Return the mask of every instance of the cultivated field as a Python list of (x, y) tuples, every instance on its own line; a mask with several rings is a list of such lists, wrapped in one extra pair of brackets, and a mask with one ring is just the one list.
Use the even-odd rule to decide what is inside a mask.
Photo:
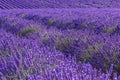
[(2, 0), (0, 3), (0, 61), (0, 80), (120, 80), (120, 11), (118, 2), (106, 0), (100, 2), (96, 0), (84, 1), (80, 0), (72, 1), (74, 0), (67, 1), (63, 4), (59, 4), (65, 1), (58, 0), (58, 2), (54, 1), (44, 0), (46, 1), (40, 0), (33, 1), (33, 0), (28, 1), (20, 0), (22, 1), (14, 0)]

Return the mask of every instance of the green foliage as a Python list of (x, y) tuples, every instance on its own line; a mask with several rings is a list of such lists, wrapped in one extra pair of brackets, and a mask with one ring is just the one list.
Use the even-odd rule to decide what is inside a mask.
[(17, 34), (19, 34), (24, 37), (25, 37), (30, 33), (32, 33), (36, 31), (35, 27), (30, 25), (30, 26), (25, 27), (20, 30)]
[(114, 31), (114, 27), (103, 27), (102, 30), (103, 28), (103, 32), (113, 33)]
[(41, 37), (40, 35), (40, 39), (45, 45), (46, 43), (49, 39), (49, 35), (46, 31), (45, 34), (44, 33)]
[(55, 21), (54, 18), (50, 17), (46, 17), (42, 19), (42, 20), (45, 25), (52, 26)]
[(67, 38), (63, 38), (61, 39), (57, 38), (55, 42), (56, 47), (57, 49), (62, 51), (62, 50), (67, 48), (69, 43), (74, 39), (69, 37)]
[(88, 45), (88, 47), (85, 51), (85, 53), (83, 53), (82, 57), (86, 59), (90, 57), (91, 57), (92, 54), (95, 53), (95, 50), (92, 45)]
[(87, 25), (88, 29), (92, 30), (96, 28), (96, 24), (93, 22), (89, 23), (87, 23)]
[(25, 13), (20, 13), (15, 16), (22, 18), (25, 16)]

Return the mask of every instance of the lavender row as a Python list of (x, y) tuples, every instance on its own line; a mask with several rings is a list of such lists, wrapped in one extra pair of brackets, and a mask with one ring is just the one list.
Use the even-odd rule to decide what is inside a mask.
[(74, 57), (70, 57), (70, 56), (67, 58), (60, 52), (55, 49), (50, 49), (49, 47), (41, 46), (44, 44), (39, 44), (34, 40), (23, 39), (16, 36), (16, 37), (9, 33), (7, 33), (3, 30), (0, 30), (0, 52), (0, 79), (5, 80), (15, 80), (13, 79), (20, 80), (18, 79), (27, 80), (37, 80), (41, 79), (46, 80), (50, 79), (59, 80), (74, 80), (72, 79), (79, 80), (88, 80), (86, 79), (95, 80), (110, 80), (112, 76), (113, 78), (113, 80), (119, 80), (120, 78), (120, 76), (119, 78), (115, 72), (113, 76), (112, 73), (111, 75), (113, 66), (111, 66), (110, 70), (105, 74), (98, 70), (97, 70), (94, 68), (88, 63), (87, 64), (83, 63), (80, 62), (76, 63), (76, 58)]
[(103, 68), (101, 69), (105, 72), (108, 68), (109, 70), (110, 64), (114, 64), (114, 71), (119, 73), (120, 74), (120, 44), (120, 36), (118, 35), (114, 35), (110, 36), (109, 34), (103, 33), (99, 34), (95, 34), (93, 30), (93, 32), (88, 30), (71, 30), (61, 31), (54, 29), (44, 30), (45, 33), (42, 32), (40, 33), (39, 34), (40, 37), (36, 39), (38, 39), (44, 43), (45, 45), (49, 45), (51, 47), (55, 46), (57, 50), (59, 50), (63, 52), (66, 56), (68, 55), (77, 56), (77, 60), (80, 61), (84, 61), (84, 59), (87, 59), (85, 60), (93, 65), (91, 66), (98, 68), (96, 69)]
[[(28, 20), (32, 20), (39, 23), (43, 23), (48, 26), (51, 27), (49, 26), (54, 26), (56, 27), (65, 29), (70, 28), (70, 29), (72, 28), (77, 29), (86, 28), (95, 29), (99, 29), (101, 33), (101, 31), (107, 32), (111, 32), (110, 33), (114, 31), (114, 30), (119, 28), (119, 9), (99, 9), (101, 10), (97, 9), (70, 9), (72, 10), (68, 9), (46, 9), (48, 10), (44, 9), (40, 9), (42, 10), (27, 10), (29, 11), (23, 10), (19, 10), (17, 14), (16, 11), (17, 10), (7, 11), (1, 11), (1, 14), (3, 14), (8, 16), (9, 13), (11, 17), (12, 16), (15, 17), (15, 15), (20, 18), (23, 18)], [(102, 14), (99, 14), (100, 13)]]
[[(52, 48), (53, 47), (55, 46), (57, 50), (59, 50), (63, 52), (66, 56), (71, 54), (72, 55), (76, 55), (78, 61), (84, 61), (85, 58), (86, 60), (86, 61), (92, 64), (92, 66), (96, 67), (97, 69), (101, 68), (105, 73), (107, 69), (109, 69), (111, 64), (114, 64), (114, 71), (118, 73), (119, 75), (120, 71), (120, 68), (119, 70), (120, 64), (120, 59), (119, 55), (120, 57), (119, 51), (120, 53), (120, 48), (119, 43), (120, 45), (119, 39), (120, 41), (120, 36), (116, 34), (111, 36), (107, 33), (103, 33), (95, 34), (94, 31), (90, 31), (86, 29), (87, 30), (69, 30), (61, 31), (57, 29), (53, 28), (48, 29), (44, 26), (45, 27), (41, 27), (42, 25), (34, 23), (29, 21), (13, 18), (14, 19), (9, 18), (5, 18), (6, 19), (7, 19), (4, 24), (3, 22), (1, 28), (7, 31), (7, 32), (15, 34), (21, 37), (37, 40), (35, 41), (41, 41), (46, 45)], [(4, 21), (4, 18), (2, 18), (1, 17), (2, 21), (0, 22)]]
[[(100, 32), (106, 33), (117, 34), (115, 33), (119, 34), (120, 32), (119, 30), (120, 26), (119, 22), (120, 20), (119, 16), (120, 14), (119, 15), (120, 10), (118, 9), (96, 9), (93, 8), (89, 9), (43, 9), (31, 10), (25, 11), (27, 10), (21, 11), (20, 9), (20, 12), (16, 14), (17, 13), (15, 13), (17, 17), (25, 19), (34, 21), (40, 23), (41, 23), (49, 27), (53, 27), (64, 30), (65, 29), (86, 29), (86, 28), (90, 30), (94, 30), (97, 33), (102, 33)], [(14, 11), (17, 11), (15, 10), (14, 9), (12, 13), (14, 13)]]
[(36, 9), (41, 8), (118, 8), (120, 7), (119, 3), (120, 1), (116, 0), (115, 1), (109, 0), (103, 0), (99, 1), (95, 0), (83, 0), (85, 1), (81, 0), (75, 0), (77, 1), (69, 0), (65, 0), (67, 1), (61, 0), (54, 1), (48, 0), (43, 1), (45, 0), (35, 0), (37, 1), (31, 0), (27, 1), (21, 0), (22, 1), (14, 0), (11, 1), (7, 0), (3, 0), (1, 1), (0, 2), (0, 9), (34, 9), (38, 8)]

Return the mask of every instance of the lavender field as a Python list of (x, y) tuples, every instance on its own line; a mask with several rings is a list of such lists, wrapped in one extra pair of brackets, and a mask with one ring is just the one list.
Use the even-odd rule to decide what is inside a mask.
[(73, 0), (68, 1), (60, 0), (56, 0), (52, 1), (48, 0), (32, 0), (28, 1), (22, 0), (21, 1), (15, 0), (2, 0), (0, 3), (0, 80), (120, 80), (120, 11), (119, 7), (120, 7), (119, 1), (115, 0), (107, 0), (103, 1), (103, 0), (99, 1), (95, 0), (77, 0), (73, 1)]

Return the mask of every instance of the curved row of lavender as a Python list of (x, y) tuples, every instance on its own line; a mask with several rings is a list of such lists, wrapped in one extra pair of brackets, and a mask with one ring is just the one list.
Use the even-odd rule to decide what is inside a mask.
[[(57, 8), (56, 12), (51, 9), (50, 11), (46, 11), (46, 9), (42, 9), (44, 10), (32, 10), (36, 13), (34, 13), (30, 10), (25, 11), (21, 10), (16, 13), (16, 10), (6, 11), (1, 11), (0, 17), (0, 21), (1, 37), (1, 49), (0, 49), (2, 61), (1, 68), (1, 75), (3, 80), (6, 78), (9, 79), (20, 79), (20, 78), (29, 80), (44, 79), (46, 78), (51, 80), (52, 78), (56, 80), (58, 79), (69, 80), (67, 79), (73, 80), (73, 79), (77, 80), (81, 79), (82, 80), (85, 78), (85, 80), (89, 79), (94, 80), (108, 80), (113, 78), (114, 75), (114, 80), (119, 80), (119, 77), (117, 77), (120, 73), (120, 39), (118, 25), (119, 25), (119, 14), (118, 9), (114, 10), (106, 10), (101, 10), (95, 9), (91, 10), (71, 10), (67, 9), (63, 10), (58, 10), (65, 13), (60, 15)], [(59, 56), (61, 57), (62, 56), (62, 60), (65, 65), (57, 64), (60, 62), (54, 62)], [(47, 62), (42, 62), (44, 60), (38, 59), (39, 58), (34, 55), (40, 56), (38, 55), (43, 55), (39, 57), (42, 58), (48, 59), (48, 64), (47, 66)], [(30, 63), (26, 60), (26, 56), (29, 60), (33, 60), (32, 64), (28, 64)], [(103, 16), (107, 14), (110, 12), (114, 11), (114, 13), (110, 14), (106, 17)], [(52, 61), (51, 60), (52, 57), (47, 57), (49, 56), (55, 56), (57, 55), (60, 54), (58, 57), (54, 57)], [(116, 18), (118, 19), (114, 23), (110, 23)], [(57, 71), (55, 67), (53, 66), (58, 65), (57, 68), (61, 71)], [(13, 65), (9, 65), (9, 62), (10, 60), (10, 63), (15, 62), (15, 64)], [(90, 14), (87, 12), (93, 12), (91, 11), (96, 11)], [(103, 29), (101, 30), (99, 29), (102, 25)], [(25, 57), (25, 60), (22, 58), (19, 56)], [(23, 60), (23, 66), (21, 62), (19, 61)], [(76, 63), (80, 61), (84, 62), (82, 63)], [(13, 67), (12, 70), (7, 67)], [(102, 12), (101, 15), (96, 13)], [(91, 17), (87, 18), (88, 15), (91, 15)], [(33, 55), (36, 59), (32, 59)], [(112, 15), (113, 17), (111, 18), (108, 17)], [(42, 63), (43, 68), (42, 66), (38, 63)], [(81, 70), (77, 69), (79, 68), (77, 67), (82, 68)], [(91, 26), (87, 24), (92, 23)], [(41, 73), (41, 68), (43, 71), (43, 73)], [(77, 59), (73, 60), (75, 56), (76, 58)], [(79, 12), (81, 16), (79, 18)], [(74, 22), (70, 22), (74, 20), (76, 21)], [(94, 27), (92, 28), (88, 28), (92, 26)], [(70, 65), (72, 66), (74, 67), (70, 68)], [(71, 57), (73, 59), (70, 59), (70, 55)], [(90, 64), (85, 64), (87, 62)], [(92, 69), (92, 67), (97, 69)], [(83, 69), (84, 74), (83, 72), (82, 74), (82, 70)], [(69, 70), (65, 72), (64, 73), (65, 70)], [(74, 18), (71, 17), (74, 15)], [(83, 21), (83, 22), (80, 23), (80, 21)], [(114, 14), (118, 14), (117, 16)], [(84, 23), (85, 19), (86, 23)], [(108, 27), (104, 29), (104, 27)], [(35, 63), (34, 65), (33, 67), (33, 63)], [(31, 66), (30, 68), (27, 66)], [(111, 67), (110, 69), (110, 65), (112, 65)], [(6, 66), (5, 68), (2, 66)], [(68, 16), (69, 11), (70, 13)], [(53, 15), (51, 14), (56, 13)], [(52, 64), (55, 63), (55, 65)], [(72, 14), (71, 11), (73, 12)], [(98, 17), (97, 19), (95, 18)], [(63, 22), (66, 21), (68, 22)], [(77, 23), (75, 22), (78, 21)], [(101, 22), (103, 21), (104, 23)], [(78, 27), (73, 27), (76, 26)], [(83, 28), (78, 28), (81, 27)], [(14, 53), (15, 55), (12, 54)], [(89, 66), (90, 68), (87, 67)], [(91, 76), (94, 75), (96, 76)]]
[[(103, 73), (104, 72), (109, 69), (111, 64), (114, 64), (114, 72), (116, 72), (120, 75), (120, 48), (119, 43), (120, 45), (119, 26), (119, 9), (111, 10), (103, 10), (94, 9), (90, 10), (79, 9), (75, 10), (76, 9), (71, 10), (67, 9), (53, 11), (52, 8), (49, 12), (45, 9), (41, 10), (34, 10), (35, 14), (34, 12), (33, 14), (31, 10), (25, 11), (21, 11), (17, 13), (14, 10), (9, 12), (10, 11), (3, 11), (4, 15), (4, 16), (0, 18), (1, 26), (1, 28), (13, 34), (19, 35), (20, 37), (24, 37), (29, 39), (33, 39), (37, 41), (41, 41), (46, 45), (50, 47), (54, 47), (55, 46), (57, 50), (59, 50), (65, 54), (66, 56), (70, 55), (74, 55), (77, 56), (77, 61), (84, 61), (84, 59), (88, 62), (94, 67), (98, 69), (102, 68)], [(58, 14), (60, 13), (56, 11), (60, 11), (65, 13)], [(74, 22), (70, 22), (74, 20), (76, 21)], [(74, 15), (74, 18), (71, 17)], [(87, 12), (91, 12), (91, 14), (89, 13)], [(97, 13), (101, 12), (101, 14)], [(10, 16), (7, 14), (11, 14)], [(81, 16), (78, 15), (82, 15), (82, 19)], [(112, 21), (116, 19), (116, 21)], [(110, 13), (113, 12), (114, 10), (114, 13)], [(8, 17), (3, 17), (5, 16), (7, 16)], [(60, 22), (63, 21), (64, 23)], [(51, 14), (55, 13), (54, 14), (54, 15)], [(89, 16), (91, 17), (86, 17)], [(112, 16), (114, 17), (109, 17)], [(81, 23), (79, 22), (82, 21)]]
[(40, 42), (38, 42), (34, 40), (23, 38), (21, 38), (17, 36), (5, 31), (2, 29), (0, 29), (0, 79), (3, 80), (89, 80), (87, 79), (94, 80), (111, 80), (109, 79), (115, 80), (119, 80), (120, 78), (120, 77), (118, 77), (116, 73), (112, 74), (113, 66), (112, 64), (111, 67), (107, 72), (106, 74), (101, 72), (101, 71), (94, 68), (88, 63), (87, 64), (79, 62), (76, 62), (76, 58), (74, 57), (70, 57), (70, 55), (67, 59), (60, 51), (58, 51), (54, 48), (51, 49)]
[(53, 1), (49, 0), (19, 0), (21, 1), (15, 0), (1, 0), (0, 3), (0, 9), (34, 9), (38, 8), (36, 9), (41, 8), (118, 8), (120, 7), (120, 3), (119, 5), (120, 1), (118, 0), (98, 0), (100, 1), (96, 0), (53, 0), (55, 1), (51, 0)]
[[(38, 10), (40, 9), (30, 10), (19, 10), (19, 11), (15, 10), (9, 11), (9, 9), (6, 13), (6, 11), (3, 11), (1, 14), (9, 13), (10, 15), (11, 16), (20, 18), (32, 21), (43, 24), (43, 25), (48, 26), (48, 28), (52, 26), (53, 27), (64, 30), (65, 29), (86, 29), (86, 28), (90, 30), (96, 30), (96, 33), (98, 30), (98, 34), (100, 32), (105, 33), (109, 33), (113, 34), (118, 33), (120, 32), (118, 29), (120, 28), (120, 10), (118, 9), (91, 9), (87, 8), (89, 9), (42, 9)], [(15, 12), (17, 11), (17, 13)]]
[[(118, 32), (115, 32), (115, 34), (111, 34), (111, 32), (107, 32), (95, 33), (96, 31), (94, 28), (90, 30), (88, 25), (84, 28), (80, 29), (82, 28), (76, 29), (75, 27), (66, 29), (61, 29), (57, 28), (57, 26), (52, 25), (51, 18), (49, 21), (49, 17), (52, 18), (56, 17), (52, 15), (53, 13), (46, 15), (47, 11), (43, 10), (44, 15), (40, 15), (39, 10), (34, 10), (39, 13), (31, 13), (31, 10), (26, 11), (26, 15), (24, 11), (17, 12), (19, 13), (8, 11), (3, 11), (0, 17), (0, 28), (2, 33), (1, 34), (2, 45), (1, 46), (1, 52), (6, 54), (7, 53), (15, 53), (15, 55), (11, 55), (13, 56), (17, 55), (19, 56), (21, 54), (16, 54), (16, 48), (17, 44), (20, 48), (20, 52), (22, 55), (22, 49), (26, 51), (25, 53), (31, 53), (35, 50), (37, 51), (33, 52), (39, 54), (39, 49), (41, 50), (40, 51), (44, 51), (44, 46), (46, 50), (45, 46), (49, 46), (46, 51), (46, 56), (48, 56), (47, 52), (50, 52), (55, 55), (59, 54), (60, 53), (61, 55), (65, 54), (63, 58), (68, 59), (64, 57), (67, 55), (69, 61), (69, 56), (77, 56), (77, 59), (73, 61), (77, 66), (81, 66), (75, 61), (82, 61), (89, 62), (92, 67), (97, 69), (97, 71), (102, 73), (104, 72), (106, 76), (111, 79), (113, 77), (112, 75), (113, 73), (116, 78), (116, 80), (120, 80), (117, 78), (117, 74), (120, 74), (120, 47), (120, 37)], [(7, 71), (5, 71), (6, 73), (1, 72), (1, 76), (4, 75), (3, 79), (6, 74), (7, 79), (12, 78), (10, 75), (20, 76), (16, 78), (16, 79), (21, 77), (22, 79), (25, 75), (29, 74), (28, 77), (24, 78), (29, 79), (33, 80), (33, 78), (37, 78), (38, 79), (42, 76), (41, 80), (42, 79), (46, 77), (46, 76), (51, 78), (52, 77), (56, 78), (55, 77), (60, 75), (53, 71), (54, 74), (49, 73), (51, 72), (46, 72), (43, 74), (37, 74), (37, 71), (35, 74), (31, 74), (35, 71), (33, 69), (32, 73), (30, 68), (30, 74), (29, 73), (29, 69), (27, 72), (26, 69), (20, 68), (20, 70), (23, 70), (23, 73), (21, 72), (17, 74), (13, 69), (13, 72), (14, 73), (9, 73), (9, 68), (7, 73)], [(9, 38), (5, 38), (6, 40), (2, 40), (3, 35), (5, 35), (5, 34), (9, 35), (12, 34), (15, 36), (19, 37), (18, 39), (16, 38), (17, 39), (12, 38), (12, 40), (10, 39), (13, 43), (9, 43), (4, 41), (8, 40), (9, 42)], [(77, 75), (76, 79), (82, 79), (79, 75), (79, 74), (84, 75), (84, 74), (78, 72), (77, 74), (75, 71), (76, 77)], [(59, 67), (61, 74), (65, 73), (70, 79), (71, 72), (67, 75), (66, 71), (62, 73), (61, 67)], [(63, 16), (56, 14), (58, 20)], [(94, 77), (88, 76), (84, 78), (92, 79)], [(9, 46), (15, 44), (15, 49), (13, 48)], [(8, 59), (7, 57), (6, 61), (15, 61), (10, 59)], [(113, 63), (113, 69), (110, 69), (110, 65), (112, 65)], [(10, 66), (3, 63), (2, 66), (7, 65), (5, 66)], [(30, 47), (30, 50), (26, 49), (26, 47)], [(115, 14), (113, 12), (114, 18), (118, 17), (114, 15)], [(37, 63), (34, 65), (37, 65), (35, 68), (41, 66), (38, 66)], [(100, 79), (95, 77), (95, 80), (99, 80)], [(63, 20), (68, 19), (70, 19), (65, 17), (65, 18), (66, 19), (62, 18)], [(56, 25), (62, 26), (61, 23)], [(19, 61), (15, 63), (19, 65)], [(117, 28), (117, 25), (112, 27)], [(24, 47), (24, 46), (29, 44), (29, 46)], [(35, 46), (38, 46), (38, 51)], [(9, 67), (7, 67), (3, 70), (6, 70)], [(61, 78), (64, 78), (63, 75), (61, 75)], [(69, 28), (70, 25), (65, 26)], [(65, 10), (65, 12), (68, 11), (69, 13), (69, 10)], [(49, 71), (46, 67), (45, 70)], [(92, 20), (95, 20), (94, 16)], [(69, 23), (69, 21), (65, 23), (65, 24)], [(112, 26), (108, 26), (109, 29)], [(21, 39), (21, 38), (26, 38), (22, 40)], [(106, 78), (107, 79), (108, 78), (104, 77), (103, 80)], [(116, 12), (120, 10), (115, 10)], [(22, 42), (20, 42), (24, 40), (26, 41)], [(5, 45), (10, 45), (8, 46), (3, 46)], [(10, 50), (9, 52), (9, 48), (12, 48)], [(56, 52), (54, 54), (54, 49)], [(89, 66), (85, 65), (87, 66), (84, 70)], [(70, 69), (68, 68), (64, 67), (66, 68), (64, 69)], [(20, 74), (23, 74), (24, 72), (24, 76)], [(52, 76), (55, 74), (56, 74), (56, 76)], [(67, 62), (64, 63), (67, 65)], [(90, 73), (91, 76), (93, 73)], [(105, 11), (103, 11), (104, 15)], [(102, 15), (100, 19), (101, 21)], [(77, 26), (81, 26), (81, 24)], [(115, 30), (117, 29), (113, 29), (113, 31)], [(59, 50), (57, 52), (56, 49)], [(81, 65), (83, 64), (85, 63), (81, 63)], [(88, 70), (87, 74), (89, 74)], [(99, 76), (103, 76), (105, 75), (101, 75)], [(40, 53), (43, 55), (45, 54)], [(97, 74), (96, 72), (94, 75)], [(90, 20), (90, 18), (87, 19)], [(17, 43), (14, 42), (18, 41), (17, 42)], [(33, 43), (30, 42), (33, 41)], [(73, 63), (72, 64), (69, 65), (73, 65)], [(72, 71), (75, 69), (71, 68), (73, 69)], [(78, 11), (80, 14), (79, 10)], [(95, 15), (98, 16), (100, 15)], [(47, 20), (46, 18), (47, 15)], [(77, 17), (80, 18), (82, 17)], [(80, 21), (82, 20), (81, 18)], [(109, 21), (112, 19), (108, 20)], [(48, 22), (43, 22), (46, 21)], [(101, 24), (100, 22), (99, 25)], [(6, 32), (3, 31), (5, 30)], [(34, 49), (31, 48), (36, 48)], [(70, 61), (72, 60), (71, 58)], [(101, 69), (100, 71), (98, 70)], [(94, 68), (93, 71), (94, 72)], [(66, 79), (67, 80), (67, 76)]]

